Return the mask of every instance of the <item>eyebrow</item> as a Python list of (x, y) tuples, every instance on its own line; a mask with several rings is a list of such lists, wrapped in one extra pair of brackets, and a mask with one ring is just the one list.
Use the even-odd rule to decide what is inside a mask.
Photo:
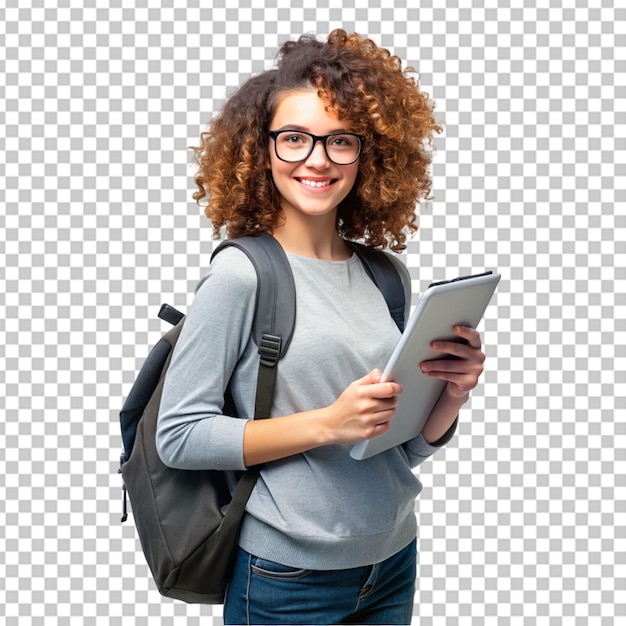
[[(308, 128), (298, 125), (291, 124), (287, 124), (275, 130), (278, 131), (289, 130), (307, 132), (312, 132)], [(329, 135), (332, 134), (350, 133), (344, 128), (337, 128), (339, 129), (332, 130), (325, 134)]]

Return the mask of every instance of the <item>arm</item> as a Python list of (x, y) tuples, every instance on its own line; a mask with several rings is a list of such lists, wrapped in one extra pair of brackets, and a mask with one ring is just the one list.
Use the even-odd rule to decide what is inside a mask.
[(424, 427), (422, 434), (426, 442), (431, 444), (438, 441), (450, 430), (458, 415), (460, 407), (469, 399), (469, 393), (477, 384), (483, 369), (482, 365), (485, 359), (485, 355), (481, 350), (481, 343), (480, 334), (474, 329), (466, 327), (454, 327), (455, 334), (467, 343), (436, 341), (431, 344), (433, 351), (454, 356), (456, 359), (437, 359), (421, 363), (420, 367), (424, 375), (449, 381)]
[[(165, 380), (156, 435), (157, 448), (161, 458), (166, 465), (180, 469), (244, 469), (242, 446), (246, 417), (252, 416), (256, 365), (252, 362), (254, 346), (248, 346), (254, 313), (257, 280), (254, 268), (246, 256), (239, 250), (232, 248), (221, 252), (212, 264), (206, 277), (198, 288), (174, 352)], [(248, 395), (250, 402), (238, 402), (238, 414), (224, 415), (224, 393), (238, 362), (249, 385), (242, 395)]]
[(450, 441), (456, 430), (459, 410), (469, 397), (469, 391), (475, 387), (482, 372), (482, 366), (485, 356), (480, 349), (480, 336), (474, 329), (463, 327), (454, 330), (455, 334), (468, 343), (462, 344), (451, 342), (433, 342), (432, 347), (434, 351), (455, 356), (456, 360), (444, 359), (427, 361), (420, 364), (420, 368), (425, 375), (440, 378), (448, 382), (423, 429), (422, 433), (416, 438), (404, 444), (405, 450), (410, 459), (411, 467), (417, 467)]
[[(325, 408), (267, 420), (255, 420), (247, 423), (244, 438), (244, 458), (247, 466), (285, 457), (320, 446), (341, 443), (350, 444), (384, 434), (389, 428), (389, 421), (395, 412), (396, 397), (402, 390), (396, 383), (378, 383), (381, 372), (376, 370), (348, 386), (335, 403)], [(434, 446), (445, 444), (454, 431), (459, 410), (469, 397), (469, 391), (475, 387), (482, 372), (482, 367), (485, 357), (480, 348), (481, 344), (479, 333), (473, 328), (457, 327), (453, 332), (468, 343), (444, 342), (433, 342), (433, 351), (456, 356), (455, 360), (441, 359), (424, 362), (420, 366), (423, 374), (449, 381), (423, 429), (422, 436), (426, 446), (419, 446), (432, 452)]]
[[(256, 274), (250, 261), (237, 249), (228, 249), (216, 256), (205, 282), (198, 290), (174, 353), (166, 378), (157, 430), (157, 447), (164, 464), (181, 469), (210, 469), (233, 470), (281, 458), (324, 445), (355, 442), (387, 432), (387, 423), (393, 414), (400, 386), (394, 383), (378, 383), (380, 372), (376, 370), (349, 385), (331, 405), (315, 410), (264, 420), (248, 420), (253, 413), (259, 353), (250, 338), (256, 291)], [(238, 380), (238, 415), (224, 415), (223, 394), (232, 376)]]
[(325, 445), (340, 444), (350, 444), (384, 434), (389, 428), (389, 420), (393, 417), (398, 395), (402, 388), (395, 382), (378, 383), (382, 371), (374, 370), (362, 378), (352, 382), (333, 404), (324, 408), (271, 419), (252, 420), (247, 423), (244, 436), (244, 458), (247, 466), (272, 461)]

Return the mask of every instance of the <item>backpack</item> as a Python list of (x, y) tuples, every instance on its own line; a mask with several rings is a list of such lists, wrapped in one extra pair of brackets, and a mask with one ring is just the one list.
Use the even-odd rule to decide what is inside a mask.
[[(260, 466), (255, 466), (242, 473), (234, 493), (230, 494), (224, 472), (212, 470), (180, 470), (167, 467), (158, 456), (155, 440), (160, 401), (166, 372), (177, 340), (185, 321), (185, 316), (168, 305), (163, 305), (158, 316), (174, 325), (153, 348), (144, 362), (120, 412), (123, 447), (119, 471), (123, 478), (123, 523), (127, 518), (126, 497), (130, 496), (136, 528), (145, 557), (159, 591), (164, 596), (192, 603), (218, 604), (222, 602), (238, 543), (238, 535), (246, 504), (259, 474)], [(270, 417), (277, 364), (289, 346), (295, 322), (295, 288), (288, 260), (280, 244), (268, 232), (257, 236), (244, 237), (223, 241), (214, 252), (212, 258), (227, 247), (234, 246), (246, 253), (254, 265), (258, 278), (257, 299), (252, 334), (260, 354), (254, 419)], [(401, 331), (404, 325), (405, 293), (403, 282), (388, 255), (355, 243), (350, 243), (369, 274), (384, 295), (392, 316)], [(224, 414), (236, 414), (228, 388), (225, 394)]]

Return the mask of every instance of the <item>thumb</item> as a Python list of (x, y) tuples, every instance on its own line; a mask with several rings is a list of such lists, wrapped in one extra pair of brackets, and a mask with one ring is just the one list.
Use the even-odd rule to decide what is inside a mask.
[(357, 381), (361, 384), (374, 384), (379, 382), (382, 375), (382, 370), (375, 368), (363, 377)]

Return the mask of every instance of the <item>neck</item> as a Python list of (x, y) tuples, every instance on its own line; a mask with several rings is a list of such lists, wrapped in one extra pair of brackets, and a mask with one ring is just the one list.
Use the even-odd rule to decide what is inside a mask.
[(351, 255), (351, 251), (337, 232), (335, 215), (313, 217), (301, 215), (295, 218), (291, 215), (283, 223), (274, 228), (272, 234), (281, 244), (285, 251), (304, 257), (332, 261), (347, 260)]

